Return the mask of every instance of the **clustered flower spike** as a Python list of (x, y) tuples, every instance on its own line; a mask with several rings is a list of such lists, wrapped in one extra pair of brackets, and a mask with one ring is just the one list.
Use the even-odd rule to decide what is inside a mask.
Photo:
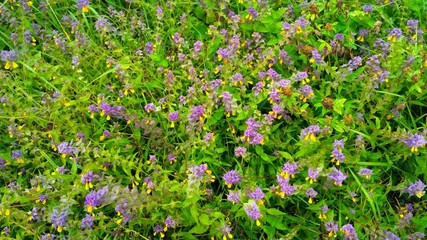
[(317, 140), (316, 137), (317, 135), (320, 131), (320, 127), (317, 125), (312, 125), (308, 127), (303, 129), (301, 132), (301, 138), (305, 141), (309, 141), (315, 142)]
[(346, 225), (342, 226), (341, 230), (344, 234), (344, 239), (347, 240), (358, 240), (358, 237), (353, 226), (354, 225), (348, 224), (344, 224)]
[(419, 147), (424, 147), (427, 142), (424, 137), (423, 135), (417, 134), (413, 134), (415, 135), (411, 135), (409, 138), (402, 140), (410, 149), (411, 147), (411, 152), (417, 152)]
[(334, 239), (337, 235), (338, 229), (338, 224), (334, 222), (326, 222), (325, 224), (325, 228), (328, 233), (328, 237), (330, 238), (334, 237)]
[(342, 186), (342, 182), (347, 178), (347, 175), (346, 175), (339, 170), (334, 167), (332, 171), (327, 175), (328, 178), (333, 181), (335, 185), (340, 186)]
[(262, 219), (262, 214), (260, 212), (259, 208), (256, 203), (252, 200), (248, 201), (250, 202), (244, 204), (244, 209), (246, 213), (252, 220), (256, 220), (256, 225), (259, 226), (261, 225), (261, 222), (259, 220), (261, 217)]
[(223, 178), (228, 188), (231, 188), (232, 185), (238, 184), (241, 180), (241, 178), (237, 172), (238, 171), (232, 170), (229, 171), (223, 175)]
[(419, 199), (420, 198), (424, 195), (425, 191), (424, 190), (426, 186), (421, 180), (418, 180), (415, 182), (414, 183), (410, 182), (410, 186), (406, 188), (406, 192), (408, 192), (410, 196), (416, 195)]
[(342, 140), (336, 140), (335, 138), (334, 144), (334, 148), (331, 155), (332, 158), (331, 161), (333, 164), (336, 160), (336, 164), (337, 166), (344, 161), (345, 157), (342, 151), (344, 148), (344, 141)]

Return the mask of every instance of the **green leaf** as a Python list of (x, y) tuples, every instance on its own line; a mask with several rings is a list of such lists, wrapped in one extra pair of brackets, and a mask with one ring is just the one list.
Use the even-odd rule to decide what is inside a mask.
[(336, 99), (334, 102), (334, 108), (333, 106), (334, 111), (341, 115), (343, 114), (344, 102), (347, 100), (345, 99)]
[(279, 210), (274, 208), (271, 208), (266, 210), (268, 214), (273, 215), (285, 215), (285, 213)]
[(206, 214), (202, 214), (199, 218), (200, 222), (204, 225), (210, 225), (211, 223), (208, 215)]
[(189, 233), (202, 234), (206, 232), (209, 228), (209, 226), (203, 225), (197, 225), (193, 227), (189, 232)]
[(293, 160), (293, 157), (287, 152), (279, 151), (279, 152), (282, 156), (283, 157), (288, 160)]

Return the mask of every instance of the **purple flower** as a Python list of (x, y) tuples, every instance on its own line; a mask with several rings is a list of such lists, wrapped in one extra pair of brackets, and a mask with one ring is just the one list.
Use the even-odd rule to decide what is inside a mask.
[(249, 14), (248, 17), (249, 20), (255, 19), (258, 15), (258, 13), (251, 5), (248, 9)]
[(168, 157), (167, 155), (170, 164), (172, 164), (172, 163), (177, 161), (176, 158), (176, 156), (175, 155), (171, 153), (172, 154), (168, 154)]
[(158, 20), (159, 18), (159, 20), (163, 18), (163, 10), (159, 5), (156, 10), (156, 15)]
[(3, 169), (6, 163), (6, 161), (2, 158), (0, 156), (0, 169)]
[(205, 108), (203, 105), (199, 105), (191, 108), (190, 115), (189, 113), (188, 118), (189, 122), (195, 124), (195, 123), (199, 123), (203, 122), (203, 117), (205, 114)]
[(373, 6), (371, 5), (364, 5), (363, 7), (363, 11), (365, 15), (367, 15), (373, 11)]
[(334, 222), (326, 222), (325, 224), (325, 228), (328, 233), (328, 236), (329, 238), (336, 237), (336, 235), (338, 231), (338, 224)]
[(94, 217), (92, 215), (88, 214), (86, 214), (85, 218), (82, 219), (81, 224), (81, 228), (86, 229), (84, 228), (92, 229), (93, 225), (94, 225), (93, 220), (94, 222)]
[(411, 152), (416, 152), (418, 151), (418, 147), (424, 147), (427, 142), (423, 136), (419, 134), (413, 134), (415, 135), (410, 134), (410, 137), (401, 141), (408, 145), (406, 146), (411, 148)]
[(255, 201), (259, 201), (263, 199), (265, 196), (265, 195), (260, 187), (257, 187), (255, 190), (248, 193), (248, 197), (254, 199)]
[(291, 58), (286, 51), (280, 50), (279, 52), (280, 64), (284, 63), (284, 64), (288, 65), (292, 65), (293, 64), (293, 60), (292, 62)]
[(89, 6), (90, 2), (87, 0), (78, 0), (76, 7), (83, 12), (89, 12)]
[(123, 222), (125, 224), (130, 221), (131, 217), (131, 214), (129, 208), (128, 210), (128, 205), (126, 201), (123, 201), (119, 203), (115, 206), (115, 210), (117, 213), (117, 215), (122, 217), (120, 221), (119, 219), (119, 223)]
[(219, 229), (218, 227), (218, 231), (222, 233), (224, 235), (226, 235), (231, 239), (234, 237), (231, 235), (232, 227), (231, 227), (228, 225), (224, 223)]
[(197, 53), (201, 51), (201, 47), (203, 46), (203, 42), (199, 41), (196, 41), (193, 46), (194, 47), (194, 51), (197, 52)]
[(344, 234), (344, 239), (347, 240), (357, 240), (358, 238), (358, 237), (353, 226), (351, 224), (347, 224), (343, 226), (342, 226), (341, 230)]
[(29, 216), (29, 221), (40, 221), (41, 219), (41, 210), (42, 212), (44, 208), (42, 209), (38, 209), (37, 207), (33, 207), (33, 209), (29, 212), (30, 218)]
[(235, 150), (235, 157), (243, 157), (243, 159), (246, 155), (246, 148), (242, 147), (237, 147)]
[(334, 148), (336, 148), (341, 151), (342, 150), (344, 149), (344, 141), (343, 139), (339, 140), (335, 139), (333, 144)]
[(68, 215), (68, 210), (64, 208), (60, 213), (58, 210), (58, 208), (54, 208), (52, 214), (50, 215), (51, 217), (51, 221), (54, 227), (55, 228), (56, 228), (58, 232), (62, 232), (63, 228), (64, 227), (66, 226), (66, 222)]
[(77, 149), (74, 147), (73, 147), (71, 142), (63, 142), (57, 146), (58, 153), (62, 154), (62, 157), (65, 157), (67, 155), (74, 155), (76, 153)]
[(103, 16), (99, 16), (101, 17), (95, 22), (95, 28), (98, 32), (102, 32), (105, 33), (113, 30), (112, 24)]
[(314, 93), (311, 86), (307, 84), (304, 85), (298, 90), (301, 95), (300, 98), (304, 101), (302, 102), (306, 102), (306, 100), (314, 97)]
[(262, 216), (257, 205), (256, 204), (252, 199), (252, 201), (250, 200), (249, 202), (244, 204), (244, 209), (246, 213), (252, 220), (256, 220), (256, 223), (258, 227), (260, 224), (259, 220)]
[(18, 160), (23, 158), (22, 156), (22, 152), (18, 150), (19, 151), (12, 151), (12, 154), (11, 155), (13, 160)]
[(168, 227), (169, 228), (174, 228), (176, 225), (177, 224), (175, 220), (174, 221), (171, 217), (167, 217), (164, 222), (166, 226), (164, 230), (166, 231)]
[(91, 213), (93, 209), (94, 208), (102, 204), (108, 192), (108, 187), (104, 187), (95, 192), (96, 191), (91, 191), (90, 193), (86, 195), (85, 202), (85, 207), (87, 207), (88, 212)]
[(342, 42), (344, 37), (343, 34), (339, 33), (335, 35), (334, 38), (339, 41), (341, 42), (341, 40)]
[(82, 176), (81, 181), (84, 185), (85, 183), (85, 189), (88, 190), (92, 188), (93, 188), (93, 186), (92, 181), (95, 175), (94, 175), (92, 171), (87, 172), (85, 175)]
[(415, 182), (414, 183), (410, 182), (410, 186), (406, 188), (406, 192), (408, 192), (410, 196), (416, 195), (419, 198), (421, 198), (424, 194), (425, 193), (424, 190), (426, 186), (421, 180), (419, 180)]
[(406, 239), (409, 240), (419, 240), (423, 239), (426, 235), (425, 233), (420, 232), (416, 232), (410, 235), (407, 235)]
[(283, 167), (280, 175), (284, 177), (285, 179), (289, 179), (289, 175), (290, 176), (293, 178), (295, 178), (296, 171), (297, 167), (297, 163), (292, 163), (286, 162)]
[(307, 72), (299, 72), (295, 74), (295, 78), (297, 81), (301, 81), (308, 80), (308, 76)]
[(337, 165), (338, 165), (344, 161), (345, 157), (345, 156), (338, 148), (334, 148), (332, 152), (332, 158), (331, 162), (333, 162), (337, 161), (336, 164)]
[(348, 71), (352, 72), (353, 71), (357, 69), (358, 67), (362, 65), (362, 58), (359, 56), (357, 56), (353, 58), (348, 62), (347, 66), (349, 67), (347, 67)]
[(161, 238), (165, 237), (164, 236), (163, 231), (163, 227), (159, 224), (157, 224), (153, 229), (155, 233), (153, 234), (155, 235), (159, 233), (161, 234)]
[(148, 56), (152, 54), (153, 52), (154, 54), (155, 48), (155, 47), (152, 42), (147, 42), (145, 46), (145, 52)]
[(306, 178), (307, 181), (310, 180), (310, 184), (313, 184), (311, 183), (316, 182), (320, 171), (319, 169), (308, 169), (308, 176)]
[(402, 36), (402, 32), (401, 29), (397, 28), (395, 28), (391, 30), (389, 35), (388, 36), (387, 40), (391, 41), (392, 42), (396, 42), (396, 40), (400, 38)]
[(155, 111), (155, 107), (153, 103), (147, 103), (149, 104), (145, 105), (144, 110), (149, 113), (153, 111)]
[(223, 180), (224, 178), (225, 184), (229, 187), (227, 188), (231, 188), (232, 185), (238, 184), (241, 180), (241, 178), (237, 172), (238, 171), (232, 170), (229, 171), (223, 175)]
[(347, 178), (347, 175), (346, 175), (339, 170), (334, 167), (332, 171), (327, 175), (329, 179), (333, 181), (335, 185), (341, 186), (343, 181)]
[(233, 203), (238, 203), (240, 202), (240, 198), (241, 194), (240, 191), (229, 191), (229, 193), (227, 197), (227, 200), (232, 203), (235, 204)]
[(316, 136), (320, 131), (320, 127), (317, 125), (310, 125), (309, 127), (305, 128), (301, 131), (301, 137), (304, 141), (308, 141), (309, 140), (315, 142), (316, 140)]
[(193, 173), (193, 174), (196, 178), (201, 179), (202, 179), (207, 169), (207, 165), (205, 164), (201, 164), (198, 166), (194, 166), (188, 170)]
[(358, 173), (361, 176), (367, 177), (365, 178), (368, 179), (370, 178), (372, 174), (372, 170), (367, 168), (361, 168)]
[(316, 50), (312, 50), (311, 55), (312, 53), (312, 57), (309, 61), (311, 62), (309, 63), (314, 63), (314, 62), (318, 64), (320, 64), (324, 63), (324, 61), (318, 51), (319, 50), (314, 49)]
[(45, 204), (48, 198), (48, 196), (43, 194), (39, 194), (39, 196), (38, 196), (36, 201), (37, 203), (40, 202), (43, 204)]
[(223, 48), (219, 48), (217, 51), (218, 56), (218, 60), (221, 61), (222, 59), (227, 60), (228, 60), (229, 56), (229, 54), (228, 50)]
[(309, 201), (308, 201), (310, 204), (313, 203), (312, 197), (313, 198), (315, 198), (316, 197), (318, 193), (312, 188), (309, 188), (305, 193), (308, 198), (309, 196)]

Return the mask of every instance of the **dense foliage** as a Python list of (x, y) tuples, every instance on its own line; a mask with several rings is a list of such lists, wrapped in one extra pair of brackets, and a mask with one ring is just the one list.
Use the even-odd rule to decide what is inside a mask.
[(424, 193), (427, 181), (426, 144), (427, 92), (425, 29), (427, 4), (422, 0), (341, 1), (203, 0), (198, 2), (129, 0), (125, 1), (65, 0), (37, 1), (13, 0), (2, 2), (0, 9), (1, 88), (0, 127), (0, 213), (1, 239), (136, 239), (293, 239), (423, 239), (427, 228), (427, 199)]

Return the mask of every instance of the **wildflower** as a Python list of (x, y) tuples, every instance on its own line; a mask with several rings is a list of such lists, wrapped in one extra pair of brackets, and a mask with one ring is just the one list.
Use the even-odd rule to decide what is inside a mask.
[(256, 189), (248, 193), (248, 197), (258, 202), (258, 204), (262, 205), (263, 203), (262, 199), (266, 196), (265, 195), (260, 187), (257, 187)]
[(179, 114), (178, 112), (172, 112), (168, 114), (168, 118), (170, 122), (171, 120), (171, 128), (172, 128), (176, 125), (174, 124), (177, 120), (178, 122)]
[(364, 176), (367, 180), (368, 179), (370, 178), (372, 174), (372, 170), (367, 168), (361, 168), (358, 173), (360, 176)]
[(426, 186), (421, 180), (419, 180), (415, 182), (414, 183), (410, 182), (410, 186), (406, 188), (406, 192), (408, 192), (410, 196), (416, 195), (419, 199), (420, 198), (424, 195), (425, 191), (424, 190)]
[(242, 147), (237, 147), (235, 150), (235, 157), (240, 157), (244, 158), (246, 155), (246, 148)]
[(68, 211), (65, 207), (60, 213), (58, 210), (58, 208), (54, 208), (52, 213), (51, 216), (51, 221), (53, 225), (54, 229), (55, 227), (60, 234), (66, 225), (66, 221), (68, 216)]
[(339, 170), (334, 167), (332, 171), (327, 175), (329, 179), (333, 181), (335, 185), (340, 186), (342, 186), (342, 182), (347, 178), (347, 175), (346, 175)]
[(427, 235), (424, 233), (420, 232), (416, 232), (410, 235), (407, 235), (406, 239), (409, 240), (418, 240), (422, 239)]
[(305, 193), (308, 198), (309, 196), (309, 204), (312, 204), (313, 202), (313, 200), (312, 199), (316, 197), (318, 193), (312, 188), (309, 188)]
[(319, 53), (317, 49), (313, 50), (312, 49), (311, 55), (312, 53), (312, 57), (309, 61), (310, 63), (314, 63), (314, 62), (318, 64), (320, 64), (324, 63), (324, 60), (323, 60), (321, 55)]
[(220, 60), (224, 59), (224, 63), (226, 63), (229, 57), (229, 53), (227, 49), (221, 48), (220, 47), (217, 51), (218, 57), (218, 61), (222, 61)]
[(163, 230), (166, 232), (168, 229), (169, 228), (174, 228), (176, 225), (177, 224), (175, 220), (174, 221), (171, 217), (167, 217), (164, 222), (165, 224), (165, 226)]
[(16, 162), (20, 164), (24, 163), (23, 156), (22, 157), (22, 152), (20, 151), (12, 151), (12, 159), (18, 161)]
[(48, 196), (43, 194), (39, 194), (35, 202), (38, 203), (46, 204), (48, 197)]
[(66, 169), (65, 166), (58, 166), (57, 170), (56, 171), (61, 174), (65, 174), (69, 172), (71, 170)]
[(233, 235), (231, 233), (232, 229), (233, 228), (228, 225), (224, 223), (219, 229), (218, 227), (218, 231), (222, 233), (224, 236), (223, 235), (223, 240), (227, 240), (227, 236), (229, 239), (233, 239)]
[(256, 83), (254, 87), (253, 86), (252, 90), (254, 93), (254, 95), (255, 97), (259, 95), (259, 94), (262, 90), (262, 88), (264, 85), (264, 83), (263, 82), (259, 82), (257, 83)]
[(202, 123), (203, 121), (203, 117), (205, 117), (205, 108), (203, 105), (199, 105), (191, 108), (191, 111), (189, 115), (188, 114), (188, 119), (190, 122), (191, 123)]
[(130, 221), (131, 218), (131, 214), (128, 208), (128, 205), (126, 201), (123, 201), (119, 203), (115, 206), (115, 211), (116, 211), (118, 216), (122, 218), (118, 220), (117, 221), (118, 225), (119, 224), (123, 222), (125, 224)]
[(371, 5), (364, 5), (363, 8), (363, 15), (368, 15), (368, 17), (373, 10), (373, 6)]
[(144, 185), (148, 186), (147, 187), (147, 191), (146, 189), (147, 194), (150, 194), (151, 192), (154, 188), (154, 183), (151, 179), (151, 177), (146, 177), (144, 180), (143, 186)]
[(38, 209), (37, 207), (33, 207), (33, 209), (27, 213), (30, 215), (28, 219), (30, 221), (37, 221), (41, 220), (41, 210), (44, 210), (42, 209)]
[(156, 16), (158, 20), (161, 20), (163, 17), (163, 10), (159, 5), (156, 10)]
[(93, 225), (94, 225), (93, 220), (94, 222), (94, 217), (92, 215), (88, 214), (86, 214), (85, 218), (82, 219), (81, 224), (81, 228), (85, 229), (86, 228), (92, 229)]
[(297, 163), (292, 163), (286, 162), (283, 167), (281, 173), (279, 174), (285, 178), (283, 179), (289, 179), (289, 176), (292, 176), (290, 177), (295, 178), (296, 171), (297, 167)]
[(258, 12), (251, 6), (248, 8), (248, 12), (247, 19), (250, 21), (254, 19), (258, 16)]
[(99, 108), (102, 111), (100, 115), (102, 116), (106, 115), (106, 120), (110, 120), (112, 116), (113, 117), (118, 118), (120, 119), (123, 118), (125, 112), (125, 108), (122, 106), (112, 106), (106, 103), (102, 103)]
[(72, 146), (72, 142), (63, 142), (57, 146), (58, 153), (62, 154), (62, 158), (64, 158), (68, 155), (73, 155), (75, 154), (77, 150), (76, 148)]
[(89, 194), (86, 195), (85, 202), (85, 207), (87, 207), (87, 210), (90, 214), (94, 208), (101, 203), (100, 202), (100, 201), (98, 193), (92, 190)]
[(176, 156), (175, 155), (171, 153), (172, 154), (168, 154), (168, 159), (170, 164), (172, 164), (172, 163), (177, 161), (176, 158)]
[(150, 55), (156, 51), (156, 49), (155, 45), (151, 42), (147, 42), (145, 46), (145, 51), (146, 55), (150, 56)]
[(402, 33), (401, 29), (397, 28), (395, 28), (391, 30), (389, 35), (387, 39), (388, 40), (392, 42), (396, 42), (398, 38), (399, 39), (402, 35)]
[(295, 74), (295, 79), (298, 81), (302, 81), (303, 84), (305, 84), (309, 82), (309, 80), (307, 72), (299, 72)]
[(301, 137), (304, 141), (308, 141), (309, 140), (315, 142), (316, 140), (316, 136), (320, 131), (320, 127), (317, 125), (310, 125), (309, 127), (305, 128), (301, 131)]
[(274, 88), (273, 88), (270, 93), (269, 96), (268, 101), (269, 99), (270, 103), (280, 103), (282, 100), (282, 98), (280, 98), (280, 93)]
[(240, 198), (241, 194), (240, 191), (229, 191), (229, 193), (227, 197), (227, 200), (232, 203), (235, 204), (233, 203), (238, 203), (240, 202)]
[(85, 183), (85, 189), (88, 190), (93, 188), (93, 186), (92, 181), (95, 175), (94, 175), (92, 171), (87, 172), (85, 175), (82, 176), (81, 181), (84, 185)]
[(112, 25), (104, 16), (100, 16), (100, 17), (95, 23), (95, 29), (99, 32), (106, 33), (111, 31), (114, 30)]
[(293, 60), (292, 62), (291, 58), (286, 51), (280, 50), (279, 53), (279, 60), (280, 58), (279, 63), (282, 64), (291, 65), (293, 64)]
[(316, 182), (320, 171), (319, 169), (308, 169), (308, 176), (306, 178), (307, 182), (308, 180), (311, 185), (314, 182)]
[(262, 216), (262, 215), (259, 210), (258, 206), (256, 204), (253, 200), (248, 201), (250, 202), (244, 204), (244, 209), (246, 213), (252, 220), (256, 220), (256, 225), (258, 226), (262, 225), (261, 224), (259, 220)]
[(304, 102), (306, 102), (308, 98), (309, 99), (310, 99), (314, 97), (314, 93), (311, 86), (307, 84), (305, 85), (304, 85), (299, 89), (300, 95), (300, 99)]
[(340, 148), (334, 148), (332, 152), (332, 156), (331, 154), (332, 159), (331, 161), (333, 164), (336, 160), (336, 164), (337, 166), (344, 161), (345, 157), (345, 155), (338, 149)]
[(148, 113), (153, 112), (151, 111), (155, 111), (155, 107), (153, 103), (147, 103), (149, 104), (145, 105), (144, 110)]
[(201, 179), (202, 179), (204, 175), (207, 170), (207, 164), (201, 164), (198, 166), (194, 166), (189, 169), (190, 171), (196, 178)]
[(359, 31), (359, 36), (357, 38), (358, 41), (363, 42), (365, 41), (365, 37), (369, 34), (369, 31), (365, 29), (363, 29)]
[(334, 38), (335, 39), (340, 42), (343, 41), (344, 36), (342, 35), (344, 34), (339, 33), (335, 35)]
[(281, 119), (284, 113), (285, 113), (284, 109), (280, 105), (274, 104), (272, 108), (272, 111), (269, 112), (269, 116), (270, 116), (275, 119)]
[(338, 224), (334, 222), (326, 222), (325, 224), (325, 228), (328, 233), (328, 237), (330, 238), (334, 237), (334, 239), (337, 235), (338, 229)]
[(193, 46), (194, 47), (194, 51), (197, 53), (201, 51), (201, 47), (203, 46), (203, 42), (199, 41), (196, 41)]
[(223, 178), (228, 188), (231, 188), (231, 186), (237, 184), (242, 180), (238, 173), (234, 170), (231, 170), (229, 171), (223, 175)]
[(327, 205), (323, 205), (320, 210), (321, 210), (321, 212), (319, 216), (319, 219), (327, 219), (326, 213), (330, 210), (329, 209)]
[(6, 161), (2, 158), (0, 156), (0, 170), (3, 169), (6, 163)]
[(163, 227), (159, 224), (158, 224), (153, 228), (154, 232), (154, 237), (156, 234), (160, 234), (160, 237), (163, 238), (164, 238), (165, 234), (164, 236), (163, 230)]
[(359, 56), (357, 56), (353, 58), (348, 62), (347, 66), (349, 67), (347, 67), (348, 71), (352, 72), (353, 71), (357, 69), (358, 67), (362, 65), (362, 58)]
[(357, 240), (358, 238), (354, 228), (351, 224), (347, 224), (343, 226), (342, 226), (341, 230), (344, 234), (344, 239), (347, 240)]
[(232, 115), (236, 114), (233, 111), (235, 107), (233, 103), (232, 96), (228, 91), (225, 91), (221, 93), (221, 96), (223, 104), (224, 104), (226, 117), (230, 117), (230, 113)]
[(52, 240), (56, 238), (56, 235), (48, 233), (49, 234), (45, 234), (41, 236), (41, 240)]
[(279, 188), (274, 192), (282, 198), (286, 197), (284, 196), (289, 196), (293, 194), (295, 190), (295, 188), (291, 185), (289, 183), (289, 179), (285, 179), (284, 177), (279, 174), (277, 174), (277, 180)]
[(407, 146), (411, 148), (411, 152), (416, 152), (418, 151), (418, 147), (424, 147), (427, 142), (423, 136), (419, 134), (413, 134), (415, 135), (410, 134), (410, 137), (406, 139), (402, 140)]
[(17, 68), (18, 66), (19, 65), (15, 62), (18, 60), (17, 52), (15, 50), (11, 50), (7, 51), (3, 50), (0, 53), (0, 58), (4, 63), (5, 61), (5, 69), (8, 70), (11, 68)]
[(78, 9), (85, 13), (88, 12), (89, 12), (89, 6), (90, 2), (87, 0), (78, 0), (77, 4), (76, 8), (77, 6), (77, 10)]
[(302, 33), (305, 28), (311, 24), (303, 17), (305, 16), (300, 16), (295, 22), (295, 27), (296, 25), (297, 29), (296, 33), (298, 34)]

